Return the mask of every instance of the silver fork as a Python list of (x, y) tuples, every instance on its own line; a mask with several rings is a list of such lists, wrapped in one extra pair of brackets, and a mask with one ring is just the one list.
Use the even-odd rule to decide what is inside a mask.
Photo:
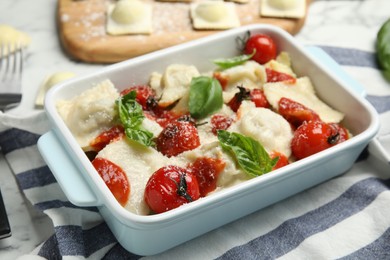
[(0, 46), (0, 110), (5, 111), (13, 107), (17, 106), (20, 102), (22, 97), (21, 88), (22, 84), (23, 60), (23, 46), (20, 44), (2, 43)]

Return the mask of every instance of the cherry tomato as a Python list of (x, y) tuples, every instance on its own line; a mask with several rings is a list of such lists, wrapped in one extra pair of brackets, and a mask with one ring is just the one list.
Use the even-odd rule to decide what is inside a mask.
[(124, 129), (122, 126), (118, 125), (119, 126), (114, 126), (108, 130), (103, 132), (93, 140), (90, 144), (91, 147), (97, 152), (103, 149), (106, 145), (110, 143), (111, 141), (116, 140), (124, 136)]
[(210, 122), (211, 120), (212, 130), (213, 134), (216, 135), (218, 130), (225, 130), (232, 124), (233, 120), (233, 119), (227, 116), (218, 114), (216, 114), (212, 116)]
[(263, 91), (264, 90), (258, 89), (252, 89), (250, 92), (250, 100), (255, 103), (255, 106), (258, 107), (269, 108), (270, 106), (270, 105)]
[(246, 89), (243, 87), (237, 87), (239, 88), (239, 92), (237, 92), (234, 96), (227, 104), (234, 112), (237, 112), (243, 100), (250, 100), (255, 103), (256, 108), (257, 107), (262, 107), (267, 108), (271, 107), (262, 89), (254, 89), (250, 90)]
[(305, 158), (313, 154), (317, 153), (348, 139), (348, 135), (345, 129), (344, 129), (337, 124), (328, 124), (321, 121), (311, 121), (307, 122), (305, 121), (302, 125), (298, 127), (294, 134), (291, 145), (292, 152), (294, 156), (297, 160)]
[(196, 177), (199, 184), (200, 196), (203, 197), (207, 195), (208, 193), (213, 191), (216, 189), (218, 176), (222, 172), (226, 165), (224, 161), (220, 159), (217, 159), (206, 157), (199, 158), (193, 163), (189, 165), (189, 171), (193, 173)]
[(269, 68), (266, 68), (267, 82), (275, 82), (288, 81), (288, 83), (293, 84), (296, 82), (296, 78), (295, 78), (292, 76), (285, 73), (280, 72), (273, 70)]
[(197, 200), (200, 196), (198, 183), (196, 177), (185, 169), (177, 166), (170, 165), (161, 168), (152, 174), (146, 185), (144, 196), (145, 201), (152, 211), (156, 213), (162, 213), (178, 207), (184, 204)]
[(122, 96), (127, 94), (134, 90), (137, 92), (136, 99), (137, 102), (141, 105), (144, 110), (148, 109), (150, 104), (148, 104), (149, 101), (155, 97), (155, 91), (149, 86), (145, 85), (142, 85), (138, 86), (134, 86), (126, 89), (121, 92), (120, 95), (122, 95)]
[[(349, 135), (347, 129), (339, 124), (335, 123), (330, 123), (330, 125), (333, 129), (333, 132), (337, 133), (337, 134), (334, 138), (333, 142), (340, 143), (345, 141), (349, 139)], [(333, 141), (331, 140), (330, 140), (331, 142)]]
[(159, 135), (156, 140), (156, 146), (157, 150), (168, 157), (175, 156), (185, 151), (192, 150), (196, 148), (200, 145), (200, 141), (198, 133), (194, 123), (190, 121), (182, 120), (180, 119), (169, 122)]
[(279, 158), (276, 164), (273, 168), (272, 170), (275, 170), (285, 166), (289, 164), (288, 158), (283, 154), (279, 152), (272, 152), (270, 155), (271, 159), (273, 159), (277, 157)]
[(97, 157), (91, 162), (99, 174), (106, 184), (109, 189), (120, 204), (123, 206), (127, 203), (130, 193), (130, 187), (129, 182), (125, 173), (122, 168), (112, 162), (108, 160), (103, 158)]
[(277, 48), (275, 43), (272, 38), (267, 35), (263, 34), (257, 34), (252, 36), (247, 40), (247, 41), (245, 45), (244, 52), (246, 54), (252, 54), (255, 49), (257, 51), (251, 59), (261, 64), (264, 64), (271, 60), (276, 58), (277, 52)]
[(300, 126), (304, 121), (313, 121), (320, 120), (320, 118), (318, 114), (312, 110), (303, 105), (302, 104), (288, 98), (283, 97), (279, 100), (278, 104), (279, 108), (278, 109), (279, 114), (280, 114), (291, 124), (296, 128)]
[(248, 99), (250, 94), (250, 91), (249, 91), (243, 87), (238, 87), (239, 90), (227, 104), (234, 112), (237, 112), (243, 100)]

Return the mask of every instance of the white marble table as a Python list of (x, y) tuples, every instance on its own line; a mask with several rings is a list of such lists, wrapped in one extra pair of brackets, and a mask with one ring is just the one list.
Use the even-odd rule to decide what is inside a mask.
[[(74, 62), (67, 57), (62, 50), (57, 35), (55, 18), (56, 6), (56, 0), (1, 0), (0, 5), (0, 24), (8, 24), (29, 34), (32, 38), (32, 42), (28, 50), (23, 81), (23, 98), (21, 107), (9, 112), (17, 114), (27, 110), (31, 113), (38, 111), (34, 108), (34, 100), (40, 85), (46, 76), (59, 71), (69, 71), (80, 74), (95, 70), (102, 66)], [(315, 1), (310, 5), (309, 14), (305, 25), (296, 38), (306, 44), (331, 45), (345, 47), (351, 47), (369, 51), (373, 50), (377, 31), (382, 23), (390, 16), (390, 0), (367, 0), (365, 1)], [(2, 191), (12, 230), (12, 236), (7, 239), (0, 241), (0, 259), (13, 259), (30, 252), (53, 233), (53, 229), (50, 219), (31, 207), (28, 201), (20, 191), (13, 175), (3, 157), (0, 154), (0, 187)], [(352, 71), (351, 75), (359, 81), (359, 74)]]

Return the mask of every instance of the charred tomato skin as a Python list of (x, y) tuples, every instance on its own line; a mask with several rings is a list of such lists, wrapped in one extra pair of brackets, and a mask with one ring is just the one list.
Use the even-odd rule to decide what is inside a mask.
[(169, 157), (176, 156), (181, 153), (185, 151), (192, 150), (196, 148), (200, 145), (200, 139), (196, 127), (194, 123), (190, 121), (180, 120), (174, 120), (169, 123), (166, 126), (159, 135), (156, 140), (156, 147), (158, 151), (165, 155)]
[(195, 176), (184, 168), (178, 166), (170, 165), (161, 168), (154, 172), (147, 182), (144, 195), (144, 199), (146, 203), (154, 213), (162, 213), (173, 209), (185, 204), (199, 199), (200, 195), (198, 182)]
[(220, 174), (224, 169), (226, 164), (224, 160), (214, 158), (206, 157), (199, 157), (193, 163), (188, 166), (189, 171), (193, 173), (196, 177), (198, 181), (200, 193), (200, 197), (205, 197), (209, 193), (215, 190), (217, 186), (217, 181)]
[(338, 124), (332, 123), (329, 124), (318, 120), (315, 121), (303, 122), (302, 125), (297, 128), (294, 134), (291, 144), (292, 153), (294, 157), (298, 160), (305, 158), (316, 153), (320, 152), (333, 146), (348, 139), (348, 134), (346, 130)]

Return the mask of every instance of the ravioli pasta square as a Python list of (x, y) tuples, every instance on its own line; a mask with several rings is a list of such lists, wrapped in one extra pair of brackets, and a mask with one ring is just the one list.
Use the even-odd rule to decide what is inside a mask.
[(235, 7), (234, 3), (229, 3), (221, 1), (204, 1), (200, 2), (191, 4), (191, 16), (194, 29), (227, 29), (236, 27), (240, 26), (240, 21), (236, 13)]
[(152, 7), (151, 5), (138, 0), (121, 0), (114, 4), (109, 5), (107, 12), (107, 32), (112, 35), (137, 34), (148, 34), (152, 33)]
[(301, 18), (305, 16), (306, 8), (306, 0), (261, 0), (260, 7), (260, 15), (270, 17), (291, 18)]
[(174, 3), (179, 2), (191, 2), (194, 0), (157, 0), (160, 2), (170, 2)]

